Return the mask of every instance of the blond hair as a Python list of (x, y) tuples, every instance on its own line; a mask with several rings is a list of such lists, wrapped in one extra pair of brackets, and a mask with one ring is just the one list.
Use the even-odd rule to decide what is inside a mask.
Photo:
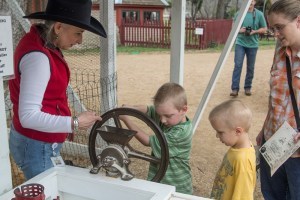
[(212, 121), (217, 120), (221, 120), (225, 122), (228, 126), (230, 128), (242, 127), (246, 132), (248, 132), (251, 126), (252, 120), (252, 113), (251, 111), (242, 101), (238, 100), (228, 100), (218, 105), (214, 108), (211, 111), (209, 115), (209, 120)]
[(171, 101), (173, 102), (175, 107), (179, 110), (183, 108), (183, 106), (187, 105), (187, 99), (186, 94), (184, 88), (180, 85), (176, 83), (173, 83), (170, 82), (163, 84), (157, 91), (154, 97), (153, 98), (154, 106), (157, 107), (157, 106), (162, 104), (169, 100), (173, 100)]

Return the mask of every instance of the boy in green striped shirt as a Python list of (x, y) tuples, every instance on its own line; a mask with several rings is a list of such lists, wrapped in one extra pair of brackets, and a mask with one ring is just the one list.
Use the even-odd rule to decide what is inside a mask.
[[(159, 125), (166, 138), (169, 150), (169, 163), (168, 168), (161, 182), (162, 183), (175, 186), (177, 192), (188, 194), (192, 194), (193, 190), (192, 183), (191, 169), (189, 165), (192, 137), (192, 124), (190, 120), (186, 115), (188, 109), (187, 104), (187, 98), (183, 87), (175, 83), (165, 83), (157, 91), (153, 99), (154, 105), (149, 106), (139, 105), (130, 106), (124, 105), (122, 106), (136, 109), (146, 114), (151, 118)], [(156, 135), (149, 135), (144, 132), (130, 120), (125, 116), (121, 116), (120, 118), (126, 125), (129, 129), (137, 131), (136, 137), (143, 145), (151, 147), (152, 153), (155, 157), (160, 158), (160, 145)], [(157, 165), (150, 163), (148, 175), (148, 180), (151, 180), (155, 175), (158, 169)]]

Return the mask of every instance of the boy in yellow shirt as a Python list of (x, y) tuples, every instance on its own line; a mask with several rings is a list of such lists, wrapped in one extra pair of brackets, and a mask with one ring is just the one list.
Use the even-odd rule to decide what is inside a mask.
[(248, 107), (238, 100), (230, 100), (222, 103), (214, 108), (209, 115), (209, 120), (212, 126), (216, 131), (216, 137), (220, 139), (221, 142), (230, 147), (223, 159), (222, 163), (216, 176), (214, 182), (211, 194), (211, 198), (215, 199), (230, 200), (252, 200), (256, 181), (256, 160), (254, 148), (249, 138), (248, 133), (251, 125), (252, 117), (252, 113)]

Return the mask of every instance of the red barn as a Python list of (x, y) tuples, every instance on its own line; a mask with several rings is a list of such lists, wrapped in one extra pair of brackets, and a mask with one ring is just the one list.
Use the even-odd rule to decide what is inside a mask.
[(116, 18), (116, 22), (118, 26), (120, 26), (123, 20), (124, 21), (128, 23), (132, 22), (133, 23), (143, 24), (146, 22), (158, 22), (162, 23), (163, 21), (163, 13), (165, 8), (169, 6), (167, 2), (166, 1), (158, 0), (123, 0), (122, 3), (115, 3)]

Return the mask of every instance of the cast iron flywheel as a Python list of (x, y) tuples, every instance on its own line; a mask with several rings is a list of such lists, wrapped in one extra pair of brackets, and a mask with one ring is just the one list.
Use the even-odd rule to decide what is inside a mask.
[[(90, 160), (95, 168), (99, 163), (99, 142), (96, 141), (97, 137), (101, 137), (99, 131), (102, 127), (107, 125), (122, 129), (127, 129), (127, 126), (123, 127), (120, 119), (119, 118), (120, 115), (127, 115), (138, 119), (147, 125), (153, 132), (156, 136), (159, 142), (161, 151), (161, 157), (157, 158), (153, 156), (133, 148), (130, 144), (130, 141), (123, 146), (125, 144), (116, 144), (123, 148), (126, 148), (126, 153), (128, 158), (134, 158), (143, 160), (152, 163), (157, 164), (159, 168), (156, 174), (151, 181), (156, 182), (160, 182), (164, 175), (167, 169), (169, 161), (169, 154), (167, 142), (163, 133), (157, 124), (150, 118), (145, 114), (137, 110), (129, 108), (116, 108), (107, 112), (102, 115), (102, 121), (97, 121), (93, 126), (90, 133), (89, 138), (89, 146), (88, 144)], [(102, 151), (106, 148), (103, 146)]]

